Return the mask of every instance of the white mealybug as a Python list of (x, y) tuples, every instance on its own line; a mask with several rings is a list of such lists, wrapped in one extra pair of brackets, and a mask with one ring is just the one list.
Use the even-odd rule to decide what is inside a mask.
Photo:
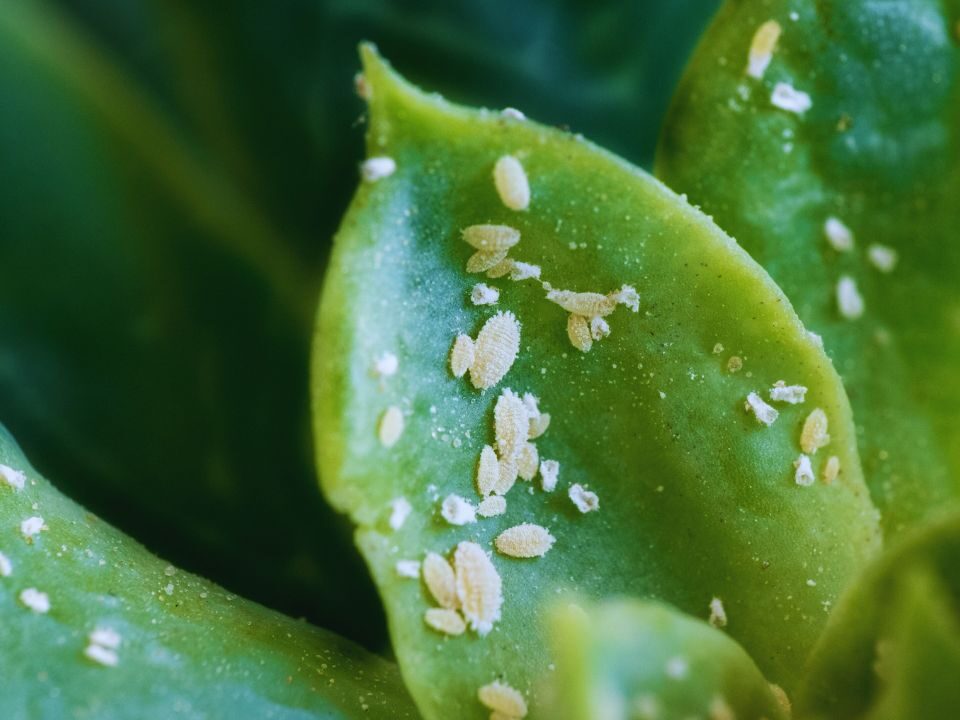
[(500, 312), (486, 321), (475, 342), (474, 360), (469, 369), (471, 382), (476, 389), (487, 389), (497, 384), (507, 373), (515, 361), (520, 349), (520, 324), (511, 312)]
[(502, 554), (517, 558), (528, 558), (541, 557), (549, 551), (555, 542), (555, 538), (551, 535), (547, 529), (539, 525), (529, 523), (525, 523), (505, 530), (495, 539), (494, 544), (497, 550)]
[(808, 111), (812, 106), (812, 101), (809, 94), (794, 88), (790, 85), (784, 82), (780, 82), (775, 85), (771, 98), (771, 104), (780, 109), (797, 114), (802, 114)]
[(832, 484), (838, 477), (840, 469), (840, 461), (838, 456), (830, 456), (825, 465), (822, 474), (824, 483), (828, 485)]
[(546, 459), (540, 463), (540, 469), (541, 485), (544, 491), (551, 492), (555, 489), (559, 478), (560, 465), (558, 461)]
[(529, 279), (540, 279), (542, 271), (541, 267), (537, 265), (518, 261), (511, 261), (510, 272), (510, 279), (514, 281), (523, 281)]
[(514, 156), (506, 155), (498, 159), (495, 165), (493, 175), (495, 187), (502, 203), (509, 209), (519, 211), (528, 209), (530, 201), (530, 189), (528, 180), (522, 164)]
[(596, 493), (586, 490), (581, 484), (577, 483), (569, 487), (568, 494), (570, 499), (581, 513), (588, 513), (599, 509), (599, 499)]
[(506, 717), (519, 720), (527, 715), (528, 709), (522, 694), (506, 683), (497, 680), (478, 689), (478, 699), (487, 708)]
[(474, 362), (475, 356), (475, 343), (468, 335), (460, 334), (456, 338), (451, 351), (450, 360), (450, 364), (451, 370), (455, 377), (460, 378), (467, 372)]
[(424, 619), (427, 625), (433, 629), (448, 635), (455, 636), (461, 635), (466, 629), (466, 625), (460, 614), (455, 610), (443, 608), (430, 608), (425, 611)]
[(498, 289), (489, 286), (483, 283), (478, 283), (472, 288), (470, 297), (471, 301), (474, 305), (489, 305), (496, 304), (499, 299), (500, 293)]
[(12, 563), (7, 556), (0, 552), (0, 577), (7, 577), (11, 575), (13, 570), (13, 567)]
[(483, 517), (492, 517), (502, 515), (506, 512), (507, 507), (506, 498), (496, 495), (492, 495), (483, 499), (478, 506), (477, 513)]
[(567, 330), (568, 338), (573, 346), (582, 352), (589, 352), (592, 347), (593, 339), (590, 329), (589, 321), (584, 316), (571, 313), (568, 317)]
[(895, 268), (899, 259), (898, 253), (893, 248), (879, 244), (871, 244), (868, 249), (868, 259), (875, 268), (881, 272), (886, 273), (892, 272)]
[(521, 236), (519, 231), (509, 226), (490, 224), (483, 224), (470, 226), (462, 230), (462, 239), (477, 250), (487, 252), (496, 252), (509, 250), (519, 242)]
[(420, 577), (420, 573), (421, 563), (415, 560), (400, 560), (396, 562), (395, 567), (396, 572), (399, 577), (410, 579), (416, 579)]
[(113, 650), (97, 644), (90, 644), (84, 650), (84, 655), (90, 660), (106, 667), (113, 667), (117, 665), (119, 661), (118, 654)]
[(565, 290), (558, 290), (552, 289), (547, 292), (547, 299), (571, 313), (587, 318), (608, 316), (616, 309), (617, 301), (609, 296), (593, 292), (576, 292)]
[(762, 78), (771, 61), (777, 43), (781, 34), (781, 25), (774, 20), (768, 20), (757, 29), (752, 39), (748, 54), (747, 75), (757, 79)]
[(482, 450), (480, 456), (477, 473), (477, 490), (481, 496), (486, 496), (494, 492), (500, 478), (499, 462), (496, 454), (493, 448), (489, 445), (485, 445)]
[(373, 157), (364, 161), (361, 165), (361, 175), (364, 181), (370, 183), (376, 182), (393, 174), (397, 168), (396, 162), (391, 157)]
[(500, 265), (507, 257), (507, 250), (478, 250), (467, 260), (466, 269), (466, 273), (479, 273), (487, 271)]
[(395, 531), (401, 529), (412, 511), (412, 507), (408, 500), (402, 496), (391, 501), (391, 514), (389, 520), (390, 527)]
[(476, 522), (475, 507), (463, 498), (454, 494), (450, 494), (444, 499), (441, 506), (441, 514), (448, 523), (459, 526)]
[(508, 257), (504, 256), (502, 260), (494, 266), (489, 268), (486, 272), (487, 277), (493, 279), (501, 278), (513, 272), (515, 261)]
[(826, 219), (824, 226), (824, 234), (832, 248), (839, 252), (847, 252), (852, 250), (854, 246), (854, 236), (852, 231), (838, 218), (831, 216)]
[(710, 625), (717, 628), (721, 628), (726, 626), (728, 621), (725, 609), (722, 600), (718, 597), (713, 597), (709, 604), (710, 613), (708, 621)]
[(594, 341), (598, 341), (610, 335), (611, 331), (610, 326), (604, 318), (600, 317), (595, 317), (590, 320), (590, 333), (591, 337)]
[(422, 575), (424, 582), (436, 602), (442, 607), (455, 610), (459, 605), (454, 570), (446, 559), (436, 553), (430, 552), (426, 556), (422, 566)]
[(801, 454), (794, 462), (795, 474), (795, 481), (797, 485), (804, 487), (810, 486), (814, 483), (815, 479), (809, 456), (805, 454)]
[(801, 433), (800, 444), (803, 451), (808, 454), (814, 454), (819, 449), (829, 444), (830, 440), (830, 436), (828, 430), (828, 417), (822, 409), (818, 408), (812, 411), (805, 420)]
[(522, 446), (517, 458), (518, 470), (518, 474), (520, 478), (526, 481), (532, 481), (536, 475), (539, 468), (539, 455), (536, 447), (533, 443), (527, 442)]
[(375, 360), (373, 370), (376, 375), (382, 377), (389, 377), (397, 373), (399, 362), (397, 356), (390, 352), (385, 352)]
[(791, 404), (799, 404), (804, 402), (806, 393), (808, 389), (804, 386), (798, 385), (793, 385), (787, 386), (784, 381), (777, 381), (769, 392), (770, 401), (783, 402)]
[(25, 484), (26, 476), (23, 472), (4, 464), (0, 464), (0, 479), (4, 480), (13, 490), (18, 491), (22, 490)]
[(471, 628), (483, 636), (488, 634), (500, 617), (503, 600), (501, 579), (490, 559), (479, 544), (468, 541), (458, 543), (454, 556), (454, 564), (456, 579), (456, 591), (463, 613)]
[(521, 398), (507, 387), (502, 392), (496, 403), (494, 411), (494, 424), (497, 452), (500, 459), (518, 459), (521, 451), (527, 440), (529, 432), (529, 413)]
[(33, 537), (42, 531), (47, 530), (47, 527), (42, 517), (36, 516), (32, 516), (21, 522), (20, 527), (21, 534), (27, 542), (32, 542)]
[(768, 404), (755, 392), (751, 392), (748, 396), (744, 407), (749, 411), (753, 413), (759, 423), (769, 426), (775, 422), (779, 414), (778, 411)]
[(496, 484), (494, 488), (494, 494), (501, 496), (506, 495), (516, 482), (519, 474), (518, 462), (516, 458), (501, 458), (499, 461), (499, 476)]
[(386, 409), (381, 417), (378, 428), (378, 436), (380, 441), (383, 446), (388, 448), (393, 446), (400, 438), (404, 430), (404, 420), (402, 412), (398, 406), (391, 406)]
[(90, 642), (110, 649), (118, 649), (122, 641), (122, 637), (114, 630), (110, 628), (96, 628), (88, 636)]
[(19, 598), (21, 602), (25, 607), (38, 614), (45, 614), (51, 609), (51, 603), (47, 594), (34, 588), (27, 588), (20, 593)]

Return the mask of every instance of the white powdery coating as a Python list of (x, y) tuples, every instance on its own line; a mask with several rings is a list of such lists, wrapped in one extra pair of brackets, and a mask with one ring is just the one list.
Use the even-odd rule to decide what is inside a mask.
[(832, 216), (827, 218), (824, 224), (824, 234), (832, 248), (840, 252), (847, 252), (853, 249), (854, 245), (854, 236), (852, 232), (842, 221)]
[(383, 446), (388, 448), (393, 446), (400, 438), (404, 430), (404, 420), (402, 412), (398, 406), (389, 406), (381, 417), (378, 428), (378, 436), (380, 441)]
[(101, 628), (97, 627), (88, 635), (90, 643), (109, 649), (118, 649), (122, 641), (121, 635), (111, 628)]
[(473, 542), (465, 541), (459, 543), (455, 551), (454, 562), (456, 578), (456, 591), (463, 613), (471, 628), (483, 636), (489, 633), (495, 623), (499, 620), (503, 601), (501, 579), (490, 559), (479, 545)]
[(768, 20), (760, 26), (754, 34), (748, 54), (747, 75), (757, 79), (762, 78), (772, 59), (773, 53), (781, 33), (781, 25), (773, 20)]
[(450, 368), (455, 377), (460, 378), (469, 370), (473, 363), (475, 358), (475, 343), (468, 335), (460, 334), (457, 337), (452, 348), (450, 358)]
[(536, 524), (524, 523), (505, 530), (494, 541), (496, 549), (502, 554), (518, 558), (531, 558), (544, 556), (553, 546), (555, 539), (546, 528)]
[[(503, 264), (507, 258), (508, 249), (502, 250), (479, 250), (468, 259), (465, 270), (469, 273), (478, 273), (488, 271)], [(498, 277), (496, 276), (487, 274), (491, 277)]]
[(506, 251), (513, 247), (520, 241), (521, 235), (519, 231), (509, 226), (490, 224), (482, 224), (470, 226), (462, 230), (461, 234), (464, 241), (479, 251), (490, 252)]
[(815, 479), (809, 456), (805, 454), (801, 454), (794, 462), (795, 472), (795, 481), (797, 485), (804, 487), (810, 486), (814, 483)]
[(812, 106), (812, 101), (809, 95), (802, 91), (797, 90), (787, 83), (780, 82), (775, 85), (771, 98), (771, 104), (781, 109), (798, 114), (802, 114), (809, 110)]
[(510, 279), (513, 281), (521, 281), (529, 279), (540, 279), (542, 272), (540, 265), (517, 261), (512, 261), (510, 269)]
[(399, 497), (391, 501), (391, 515), (389, 521), (390, 527), (395, 531), (401, 529), (407, 519), (412, 511), (412, 505), (403, 497)]
[(495, 495), (484, 498), (478, 506), (477, 513), (483, 517), (492, 517), (502, 515), (506, 512), (507, 505), (505, 497)]
[(526, 481), (531, 481), (535, 477), (539, 467), (539, 456), (537, 448), (534, 444), (528, 442), (523, 445), (517, 458), (518, 472), (519, 477)]
[(476, 389), (487, 389), (499, 383), (512, 366), (519, 352), (520, 346), (520, 324), (511, 312), (500, 312), (486, 321), (475, 342), (474, 360), (469, 369), (471, 382)]
[(416, 579), (420, 577), (420, 563), (415, 560), (401, 560), (396, 563), (395, 568), (396, 572), (399, 577), (411, 579)]
[(772, 425), (778, 417), (778, 411), (768, 404), (755, 392), (750, 392), (745, 403), (745, 409), (754, 414), (758, 422), (768, 426)]
[(22, 472), (4, 464), (0, 464), (0, 477), (12, 488), (16, 491), (22, 490), (25, 484), (26, 479), (26, 475)]
[(495, 681), (478, 689), (478, 699), (485, 706), (491, 710), (511, 718), (521, 719), (527, 715), (528, 710), (526, 702), (521, 693), (509, 685), (500, 681)]
[(593, 292), (576, 292), (565, 290), (549, 290), (546, 297), (549, 301), (553, 302), (569, 312), (586, 318), (590, 318), (598, 316), (603, 317), (612, 313), (616, 309), (617, 300), (609, 296)]
[(30, 540), (37, 534), (46, 528), (43, 518), (38, 516), (33, 516), (21, 522), (20, 526), (21, 534), (25, 539)]
[(518, 211), (525, 210), (529, 207), (530, 199), (530, 189), (528, 179), (521, 163), (514, 156), (506, 155), (498, 159), (494, 168), (493, 175), (495, 187), (502, 203), (509, 209)]
[(500, 293), (498, 289), (489, 286), (483, 283), (477, 283), (472, 289), (470, 297), (471, 301), (474, 305), (489, 305), (496, 304), (499, 299)]
[(498, 399), (494, 411), (494, 425), (497, 454), (501, 460), (519, 460), (520, 453), (527, 442), (529, 431), (529, 412), (520, 397), (509, 388), (505, 388)]
[(596, 493), (587, 490), (578, 483), (573, 485), (569, 488), (568, 495), (571, 500), (581, 513), (588, 513), (599, 509), (599, 499)]
[(392, 158), (383, 156), (370, 158), (364, 161), (361, 165), (361, 175), (364, 181), (369, 183), (376, 182), (393, 174), (397, 168), (396, 162)]
[(875, 268), (881, 272), (886, 273), (892, 272), (895, 268), (899, 259), (898, 253), (893, 248), (878, 244), (871, 244), (868, 249), (868, 258)]
[(0, 577), (8, 577), (12, 574), (13, 568), (12, 563), (7, 556), (0, 552)]
[(828, 485), (832, 484), (835, 481), (839, 474), (840, 468), (840, 459), (836, 456), (831, 456), (828, 459), (823, 470), (822, 475), (824, 483)]
[(807, 337), (814, 346), (822, 350), (824, 347), (822, 336), (815, 332), (809, 330), (805, 332)]
[(51, 606), (48, 595), (34, 588), (27, 588), (20, 593), (19, 598), (21, 603), (26, 607), (32, 611), (39, 614), (45, 614), (50, 610)]
[(428, 608), (423, 616), (426, 624), (433, 629), (445, 634), (453, 636), (460, 636), (466, 629), (466, 625), (460, 614), (455, 610), (443, 608)]
[(390, 352), (385, 352), (374, 362), (374, 371), (376, 375), (383, 377), (393, 376), (397, 372), (399, 363), (397, 356)]
[(476, 522), (476, 511), (474, 506), (463, 498), (455, 494), (451, 494), (446, 497), (442, 503), (441, 510), (441, 514), (447, 522), (453, 525), (460, 526)]
[(600, 317), (595, 317), (590, 320), (590, 333), (592, 340), (597, 341), (609, 336), (611, 332), (610, 327), (606, 320)]
[(724, 606), (722, 600), (718, 597), (713, 597), (709, 604), (710, 613), (708, 621), (710, 625), (716, 628), (721, 628), (726, 626), (728, 621)]
[(842, 317), (852, 320), (858, 319), (863, 315), (865, 308), (864, 300), (860, 294), (855, 281), (852, 277), (845, 275), (838, 280), (836, 291), (836, 296), (838, 309)]
[(804, 453), (813, 454), (819, 449), (829, 444), (830, 440), (830, 436), (828, 430), (828, 418), (825, 412), (821, 408), (817, 408), (810, 413), (804, 423), (801, 433), (800, 444)]
[(458, 605), (457, 592), (454, 570), (446, 559), (436, 553), (431, 552), (427, 554), (422, 566), (422, 577), (428, 589), (435, 600), (440, 606), (449, 609), (456, 609)]
[(490, 445), (485, 445), (481, 452), (478, 465), (477, 478), (477, 487), (478, 491), (481, 496), (487, 496), (494, 491), (498, 483), (500, 475), (499, 462), (494, 450)]
[(544, 491), (551, 492), (556, 488), (559, 477), (560, 466), (559, 461), (547, 459), (540, 462), (540, 468), (541, 484)]
[(117, 654), (114, 650), (103, 647), (97, 644), (90, 644), (84, 649), (84, 654), (87, 658), (96, 663), (108, 667), (114, 667), (119, 663), (119, 658)]
[(518, 463), (516, 458), (501, 458), (499, 462), (499, 475), (493, 491), (496, 495), (502, 496), (508, 493), (515, 483), (518, 477), (519, 473)]
[(802, 404), (805, 400), (805, 396), (808, 390), (805, 386), (795, 385), (787, 386), (784, 381), (777, 381), (769, 392), (769, 396), (772, 401), (783, 402), (791, 404)]
[(624, 284), (618, 291), (611, 293), (608, 297), (616, 303), (623, 305), (636, 314), (639, 310), (639, 295), (635, 288), (629, 285)]
[(589, 322), (585, 316), (574, 314), (570, 314), (568, 318), (567, 329), (568, 338), (573, 346), (582, 352), (589, 352), (592, 347), (593, 340), (590, 328)]
[(512, 120), (522, 121), (526, 119), (525, 114), (521, 111), (515, 108), (508, 107), (501, 110), (501, 117)]

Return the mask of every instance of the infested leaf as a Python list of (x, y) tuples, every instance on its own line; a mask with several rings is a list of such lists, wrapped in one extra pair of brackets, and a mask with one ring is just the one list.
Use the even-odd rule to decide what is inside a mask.
[[(852, 400), (865, 475), (887, 535), (897, 534), (958, 497), (960, 490), (960, 379), (960, 248), (953, 237), (960, 217), (960, 132), (960, 52), (957, 27), (960, 5), (954, 0), (828, 0), (749, 0), (727, 3), (704, 38), (680, 86), (665, 125), (657, 162), (657, 174), (678, 192), (684, 192), (738, 240), (783, 289), (808, 327), (820, 334)], [(772, 21), (783, 29), (760, 78), (748, 75), (748, 58), (755, 31)], [(776, 105), (776, 87), (787, 86), (810, 95), (810, 108), (797, 112)]]
[(555, 719), (560, 720), (611, 720), (702, 717), (712, 720), (760, 720), (783, 720), (790, 718), (788, 700), (781, 690), (770, 686), (745, 651), (722, 632), (660, 603), (647, 601), (617, 600), (583, 608), (578, 604), (559, 605), (551, 619), (558, 664), (552, 686)]
[[(878, 545), (876, 519), (860, 475), (848, 405), (836, 374), (769, 278), (709, 220), (647, 175), (579, 138), (498, 113), (457, 107), (406, 84), (367, 46), (362, 53), (371, 100), (368, 154), (394, 158), (398, 170), (387, 179), (361, 186), (339, 232), (321, 303), (314, 361), (314, 402), (319, 466), (326, 496), (358, 525), (357, 538), (385, 601), (395, 648), (408, 685), (426, 718), (486, 717), (476, 690), (500, 679), (523, 694), (532, 717), (547, 717), (538, 690), (551, 662), (541, 617), (560, 592), (575, 591), (590, 600), (620, 594), (662, 599), (697, 617), (707, 618), (711, 597), (725, 598), (730, 635), (745, 646), (772, 681), (791, 686), (841, 587)], [(465, 269), (475, 248), (462, 240), (462, 229), (479, 224), (510, 225), (521, 234), (509, 257), (541, 267), (541, 278), (500, 279), (497, 310), (471, 304), (469, 294), (478, 277)], [(489, 385), (455, 377), (448, 362), (455, 337), (477, 332), (499, 312), (513, 314), (521, 331), (515, 357)], [(472, 628), (461, 637), (441, 639), (422, 620), (433, 601), (422, 585), (396, 573), (397, 561), (420, 560), (430, 551), (454, 563), (461, 606)], [(844, 468), (834, 484), (800, 488), (793, 479), (804, 417), (817, 406), (830, 417), (831, 451)], [(450, 494), (478, 503), (477, 474), (485, 445), (499, 454), (497, 493), (506, 495), (506, 512), (451, 526), (440, 512)], [(547, 297), (551, 289), (587, 294), (605, 314), (611, 332), (583, 353), (571, 345), (565, 328), (569, 311)], [(530, 182), (530, 209), (519, 212), (502, 205), (492, 179), (494, 164), (506, 153), (520, 159)], [(805, 404), (783, 403), (773, 426), (761, 426), (743, 407), (749, 392), (767, 392), (779, 380), (807, 388)], [(528, 409), (527, 438), (536, 445), (545, 477), (528, 483), (518, 477), (519, 423), (507, 422), (513, 397)], [(537, 554), (513, 558), (494, 552), (494, 538), (523, 522), (539, 526)], [(405, 433), (391, 449), (376, 441), (377, 418), (390, 405), (403, 409)], [(385, 383), (372, 381), (363, 368), (387, 350), (397, 355), (399, 371)], [(413, 510), (399, 531), (388, 524), (391, 505), (402, 496)], [(727, 370), (732, 355), (741, 359), (741, 372)], [(828, 459), (823, 451), (814, 458), (817, 472)], [(469, 576), (456, 571), (461, 561), (470, 565)]]
[[(31, 466), (6, 430), (0, 425), (0, 612), (5, 620), (0, 625), (0, 718), (54, 720), (70, 717), (94, 717), (105, 720), (172, 717), (213, 718), (253, 717), (286, 720), (418, 717), (395, 666), (330, 633), (290, 619), (242, 599), (209, 582), (174, 568), (59, 493)], [(16, 529), (27, 516), (42, 517), (43, 529), (26, 541)]]

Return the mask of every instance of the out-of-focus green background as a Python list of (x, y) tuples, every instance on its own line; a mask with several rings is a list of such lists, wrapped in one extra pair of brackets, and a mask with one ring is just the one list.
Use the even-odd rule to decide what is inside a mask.
[(381, 608), (344, 523), (324, 505), (317, 489), (309, 437), (307, 366), (315, 300), (331, 237), (354, 188), (362, 147), (363, 104), (353, 94), (357, 42), (369, 38), (410, 78), (457, 101), (492, 107), (515, 106), (539, 121), (570, 127), (641, 165), (649, 165), (663, 113), (685, 60), (720, 0), (409, 0), (2, 0), (0, 15), (0, 416), (37, 464), (66, 492), (162, 555), (241, 594), (379, 648), (385, 640)]

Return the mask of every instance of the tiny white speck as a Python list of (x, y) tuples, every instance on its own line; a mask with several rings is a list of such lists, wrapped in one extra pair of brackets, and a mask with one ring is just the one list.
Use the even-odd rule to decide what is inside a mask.
[(530, 189), (528, 179), (523, 166), (516, 157), (505, 155), (498, 159), (495, 165), (493, 174), (495, 187), (502, 203), (511, 210), (527, 210), (530, 202)]
[(544, 491), (551, 492), (556, 488), (559, 477), (560, 465), (558, 461), (546, 459), (540, 462), (540, 467), (541, 485)]
[(798, 114), (802, 114), (809, 110), (812, 106), (812, 101), (809, 95), (802, 91), (797, 90), (787, 83), (780, 82), (775, 85), (771, 98), (771, 104), (786, 111)]
[(811, 465), (810, 457), (805, 454), (801, 454), (794, 462), (795, 472), (795, 481), (798, 486), (807, 487), (814, 483), (815, 477)]
[(525, 120), (526, 118), (525, 114), (521, 111), (515, 108), (508, 107), (501, 110), (501, 116), (506, 119), (521, 121)]
[(169, 583), (164, 587), (164, 592), (169, 596), (173, 595), (174, 591), (174, 587), (173, 583)]
[(379, 422), (378, 433), (379, 439), (382, 445), (388, 448), (393, 446), (400, 438), (404, 429), (404, 420), (402, 412), (398, 406), (389, 406), (383, 414)]
[(40, 614), (45, 614), (50, 610), (51, 606), (48, 595), (33, 588), (27, 588), (20, 593), (19, 598), (23, 605), (34, 612)]
[(0, 577), (8, 577), (12, 574), (13, 568), (12, 563), (7, 556), (0, 552)]
[(868, 249), (868, 258), (875, 268), (881, 272), (886, 273), (892, 272), (895, 268), (899, 259), (898, 253), (892, 248), (878, 244), (871, 244)]
[(385, 352), (377, 358), (374, 364), (374, 373), (381, 377), (386, 377), (393, 376), (397, 372), (399, 363), (396, 355), (390, 352)]
[(808, 389), (804, 386), (796, 385), (787, 386), (784, 381), (777, 381), (769, 392), (769, 396), (772, 401), (779, 402), (785, 402), (791, 404), (799, 404), (803, 403)]
[(599, 499), (596, 493), (586, 490), (581, 484), (577, 483), (569, 487), (568, 494), (570, 499), (581, 513), (587, 513), (599, 510)]
[(805, 584), (809, 587), (814, 587), (817, 585), (816, 581), (812, 579), (808, 579)]
[(113, 667), (117, 665), (119, 661), (119, 657), (115, 651), (101, 646), (97, 644), (89, 644), (84, 651), (84, 655), (92, 661), (106, 667)]
[(487, 285), (483, 283), (477, 283), (472, 289), (470, 297), (471, 301), (474, 305), (489, 305), (496, 304), (500, 298), (500, 293), (498, 289)]
[(709, 604), (710, 613), (708, 621), (710, 625), (717, 628), (721, 628), (726, 626), (728, 621), (724, 606), (722, 601), (719, 597), (714, 597)]
[(673, 657), (668, 660), (665, 667), (665, 671), (667, 676), (673, 679), (681, 679), (687, 676), (689, 665), (685, 658), (679, 657)]
[(116, 649), (120, 646), (122, 639), (119, 633), (110, 628), (97, 628), (89, 634), (89, 639), (91, 643), (110, 649)]
[(827, 218), (824, 224), (824, 234), (832, 248), (839, 252), (847, 252), (853, 249), (854, 245), (854, 237), (853, 233), (842, 221), (832, 216)]
[(376, 182), (393, 174), (397, 168), (396, 163), (391, 157), (373, 157), (364, 161), (361, 166), (361, 176), (365, 182)]
[(748, 395), (745, 407), (748, 411), (753, 413), (759, 423), (769, 426), (775, 422), (779, 415), (778, 411), (768, 404), (755, 392), (752, 392)]
[(389, 521), (390, 527), (394, 530), (400, 530), (406, 521), (412, 511), (412, 506), (406, 498), (400, 497), (391, 501), (391, 513)]
[(448, 523), (458, 526), (476, 522), (476, 511), (475, 507), (463, 498), (455, 494), (451, 494), (444, 499), (441, 508), (441, 514)]
[(845, 275), (841, 276), (837, 284), (836, 295), (838, 309), (842, 317), (853, 320), (860, 318), (863, 314), (865, 309), (865, 304), (863, 298), (859, 292), (855, 280), (849, 276)]
[(753, 37), (748, 56), (747, 74), (752, 77), (758, 79), (762, 78), (771, 61), (779, 38), (781, 34), (781, 26), (775, 20), (768, 20), (759, 27)]
[(30, 540), (36, 535), (47, 528), (42, 517), (37, 516), (33, 516), (21, 522), (20, 526), (21, 534), (25, 539)]
[(413, 560), (401, 560), (396, 563), (395, 568), (397, 575), (402, 578), (415, 579), (419, 578), (420, 574), (420, 562)]
[(25, 484), (26, 477), (24, 473), (7, 465), (0, 464), (0, 476), (10, 487), (16, 491), (22, 490)]

